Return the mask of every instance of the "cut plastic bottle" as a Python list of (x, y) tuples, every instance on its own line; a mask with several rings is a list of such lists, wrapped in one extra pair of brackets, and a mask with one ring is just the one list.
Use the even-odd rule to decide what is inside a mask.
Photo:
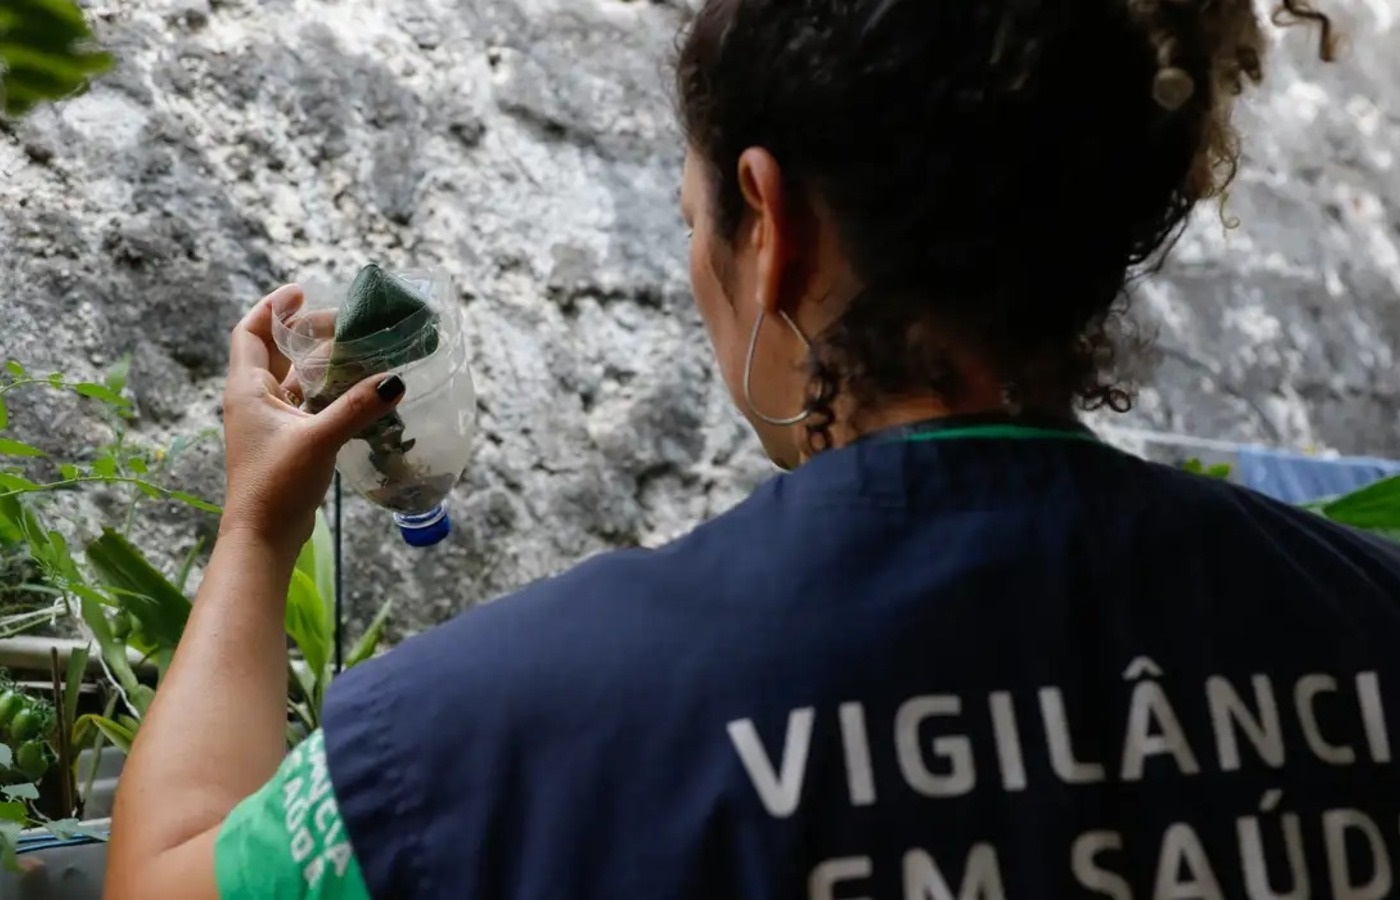
[(444, 503), (469, 464), (476, 427), (476, 398), (467, 357), (462, 318), (449, 277), (435, 269), (394, 273), (373, 264), (364, 267), (350, 284), (303, 283), (303, 296), (287, 298), (274, 312), (274, 340), (300, 373), (305, 409), (316, 413), (364, 378), (397, 374), (405, 381), (406, 393), (394, 411), (348, 442), (338, 455), (337, 466), (345, 485), (391, 514), (406, 544), (423, 548), (440, 542), (450, 534), (451, 521)]

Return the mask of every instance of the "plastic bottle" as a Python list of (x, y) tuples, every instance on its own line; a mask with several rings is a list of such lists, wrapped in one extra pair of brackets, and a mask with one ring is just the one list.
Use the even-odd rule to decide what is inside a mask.
[(395, 411), (349, 442), (338, 455), (337, 466), (344, 483), (372, 503), (389, 511), (405, 543), (423, 548), (440, 542), (450, 534), (451, 522), (445, 502), (470, 461), (476, 426), (476, 398), (468, 362), (462, 318), (449, 277), (436, 270), (389, 272), (373, 265), (363, 268), (352, 284), (303, 283), (303, 296), (289, 298), (274, 311), (274, 339), (300, 375), (305, 409), (316, 413), (353, 385), (368, 377), (398, 373), (407, 389)]

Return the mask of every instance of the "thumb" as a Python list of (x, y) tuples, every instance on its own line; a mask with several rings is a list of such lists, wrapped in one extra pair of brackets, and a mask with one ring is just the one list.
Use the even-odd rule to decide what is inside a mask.
[(391, 412), (405, 394), (405, 383), (398, 374), (374, 377), (361, 381), (311, 418), (311, 427), (318, 440), (338, 448)]

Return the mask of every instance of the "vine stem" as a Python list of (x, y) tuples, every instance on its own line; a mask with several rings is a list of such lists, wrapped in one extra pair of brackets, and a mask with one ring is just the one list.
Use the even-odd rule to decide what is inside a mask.
[(46, 378), (27, 378), (19, 378), (6, 384), (0, 385), (0, 395), (3, 395), (16, 388), (33, 384), (37, 384), (60, 389), (70, 389), (74, 386), (66, 382), (53, 383)]
[[(180, 492), (164, 488), (143, 479), (133, 477), (111, 475), (113, 476), (78, 476), (73, 478), (47, 483), (37, 483), (27, 487), (14, 488), (0, 492), (0, 499), (26, 494), (50, 491), (72, 485), (89, 483), (124, 484), (156, 492), (163, 498), (190, 503)], [(223, 511), (214, 505), (200, 501), (188, 504), (217, 514)]]
[[(0, 397), (17, 388), (32, 385), (38, 385), (60, 390), (75, 390), (86, 384), (98, 384), (94, 382), (72, 382), (65, 380), (53, 381), (46, 377), (37, 378), (25, 376), (0, 385)], [(129, 402), (124, 397), (122, 401), (124, 405)]]

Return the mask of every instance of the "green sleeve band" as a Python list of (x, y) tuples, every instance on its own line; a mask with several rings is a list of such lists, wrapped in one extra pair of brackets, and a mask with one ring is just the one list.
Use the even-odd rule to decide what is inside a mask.
[(261, 789), (234, 808), (219, 831), (215, 847), (215, 871), (220, 900), (371, 900), (339, 812), (327, 768), (323, 734), (318, 729), (290, 753), (274, 777)]

